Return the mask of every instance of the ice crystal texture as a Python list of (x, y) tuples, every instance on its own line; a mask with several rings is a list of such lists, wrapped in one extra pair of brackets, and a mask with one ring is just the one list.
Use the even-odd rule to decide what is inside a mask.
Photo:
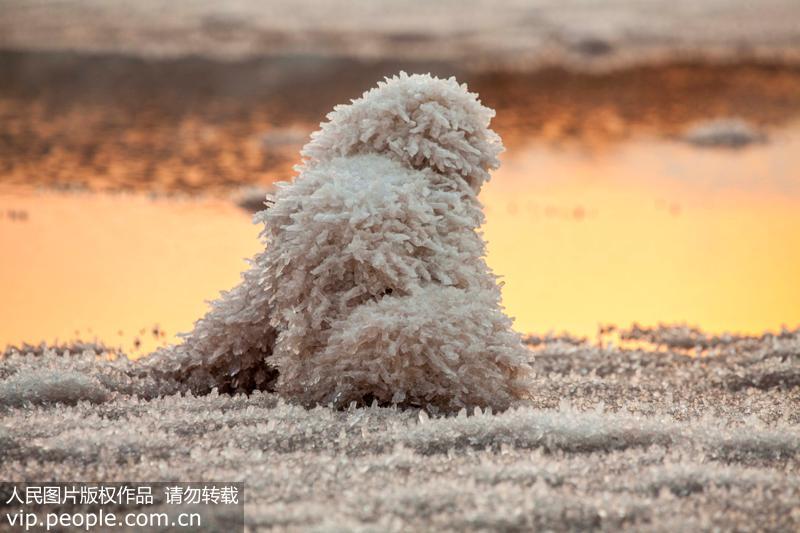
[[(50, 349), (13, 351), (0, 358), (0, 480), (230, 480), (246, 482), (245, 522), (252, 531), (494, 531), (498, 530), (709, 531), (797, 531), (800, 524), (800, 336), (798, 331), (754, 338), (705, 336), (686, 330), (681, 345), (694, 341), (701, 350), (657, 347), (645, 342), (633, 351), (545, 337), (529, 355), (534, 372), (531, 402), (499, 413), (483, 408), (465, 409), (445, 417), (421, 410), (373, 406), (338, 410), (325, 407), (307, 408), (287, 402), (274, 393), (185, 395), (167, 395), (174, 384), (138, 375), (138, 364), (121, 358), (110, 360), (90, 350), (72, 354)], [(76, 402), (86, 388), (76, 381), (64, 395), (36, 401), (37, 391), (77, 372), (103, 394)], [(637, 330), (622, 335), (646, 335), (656, 342), (677, 343), (680, 329)], [(29, 379), (33, 371), (43, 380)]]
[(476, 194), (498, 164), (501, 140), (488, 126), (494, 113), (454, 80), (400, 73), (347, 105), (337, 106), (302, 151), (303, 161), (293, 182), (279, 185), (267, 208), (255, 216), (263, 225), (264, 251), (257, 256), (238, 287), (223, 295), (180, 346), (161, 351), (147, 365), (188, 384), (191, 390), (275, 390), (284, 397), (308, 405), (346, 405), (352, 402), (424, 406), (438, 412), (477, 406), (504, 409), (526, 395), (529, 369), (524, 347), (501, 308), (498, 283), (484, 260), (485, 246), (479, 231), (484, 216)]

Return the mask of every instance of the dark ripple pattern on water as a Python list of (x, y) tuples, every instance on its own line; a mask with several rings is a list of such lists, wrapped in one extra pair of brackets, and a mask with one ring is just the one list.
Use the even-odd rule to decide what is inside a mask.
[(410, 72), (432, 72), (440, 76), (456, 75), (498, 112), (494, 125), (510, 150), (530, 140), (554, 143), (576, 140), (589, 146), (605, 145), (643, 134), (665, 137), (679, 136), (690, 123), (712, 117), (738, 116), (760, 128), (778, 127), (800, 116), (800, 69), (756, 64), (721, 66), (695, 64), (635, 68), (608, 74), (571, 73), (560, 69), (548, 69), (533, 73), (467, 72), (449, 63), (429, 61), (362, 61), (305, 57), (252, 59), (224, 62), (198, 58), (156, 60), (115, 56), (91, 56), (66, 53), (0, 52), (0, 68), (5, 76), (0, 88), (0, 183), (58, 188), (165, 193), (217, 193), (250, 185), (290, 179), (299, 148), (333, 105), (357, 96), (377, 79), (404, 69)]

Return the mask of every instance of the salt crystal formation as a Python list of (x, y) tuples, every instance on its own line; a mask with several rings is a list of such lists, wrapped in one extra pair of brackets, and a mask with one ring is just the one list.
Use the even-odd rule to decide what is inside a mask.
[(478, 230), (484, 219), (477, 195), (492, 169), (498, 168), (502, 142), (488, 126), (494, 113), (456, 81), (401, 73), (349, 104), (336, 107), (302, 151), (303, 162), (293, 183), (279, 185), (269, 208), (255, 216), (263, 225), (264, 251), (257, 255), (239, 286), (221, 296), (180, 346), (168, 348), (150, 359), (149, 367), (186, 383), (192, 391), (273, 389), (283, 396), (306, 405), (372, 402), (423, 406), (444, 412), (479, 406), (503, 409), (527, 393), (527, 352), (499, 305), (500, 293), (496, 279), (484, 261), (485, 245)]
[[(699, 331), (673, 326), (619, 331), (620, 338), (637, 338), (632, 348), (599, 346), (593, 341), (543, 337), (532, 358), (534, 399), (500, 413), (478, 408), (461, 410), (456, 416), (425, 415), (423, 410), (376, 406), (349, 409), (301, 408), (272, 393), (185, 395), (171, 393), (171, 382), (129, 376), (141, 362), (94, 352), (98, 347), (83, 346), (10, 349), (0, 356), (0, 479), (7, 481), (142, 480), (245, 481), (245, 523), (248, 531), (557, 531), (800, 531), (800, 329), (755, 337), (706, 335)], [(213, 506), (200, 506), (198, 512), (213, 511)]]

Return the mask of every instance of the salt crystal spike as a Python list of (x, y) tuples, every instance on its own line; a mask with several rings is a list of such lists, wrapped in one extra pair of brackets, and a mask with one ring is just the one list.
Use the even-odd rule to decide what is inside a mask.
[[(477, 194), (499, 164), (502, 141), (489, 126), (494, 113), (455, 80), (400, 73), (346, 105), (337, 105), (301, 152), (303, 161), (293, 182), (276, 187), (272, 205), (253, 218), (263, 226), (264, 250), (254, 257), (240, 284), (217, 299), (181, 345), (161, 350), (145, 363), (151, 371), (182, 382), (188, 390), (201, 395), (216, 387), (222, 392), (273, 390), (285, 398), (305, 405), (362, 406), (370, 397), (380, 403), (421, 406), (437, 413), (457, 413), (461, 408), (482, 405), (502, 410), (530, 394), (528, 354), (500, 306), (500, 287), (485, 258), (485, 244), (479, 230), (484, 218)], [(164, 364), (171, 359), (179, 365), (176, 371)], [(404, 239), (386, 239), (385, 235), (402, 235)]]

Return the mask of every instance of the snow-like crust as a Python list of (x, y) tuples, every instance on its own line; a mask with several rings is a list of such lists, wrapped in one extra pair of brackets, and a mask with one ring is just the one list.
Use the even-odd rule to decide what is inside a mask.
[(476, 196), (502, 149), (499, 138), (488, 126), (493, 113), (455, 80), (400, 73), (347, 106), (338, 106), (303, 150), (304, 161), (294, 182), (279, 184), (268, 208), (255, 216), (263, 225), (264, 251), (257, 255), (241, 284), (212, 303), (212, 308), (180, 346), (165, 349), (147, 363), (155, 371), (185, 382), (191, 391), (274, 389), (287, 398), (306, 404), (345, 405), (352, 401), (425, 406), (433, 410), (451, 411), (476, 406), (504, 409), (526, 395), (526, 351), (501, 308), (498, 282), (484, 261), (485, 247), (479, 228), (484, 218)]
[[(796, 531), (800, 522), (800, 348), (800, 330), (755, 338), (713, 337), (677, 329), (635, 330), (620, 335), (646, 335), (661, 348), (642, 341), (636, 351), (545, 338), (531, 354), (533, 401), (500, 413), (470, 408), (443, 418), (420, 410), (376, 406), (338, 410), (321, 407), (308, 409), (285, 401), (275, 393), (184, 395), (166, 395), (178, 384), (135, 376), (139, 363), (121, 358), (109, 362), (91, 350), (15, 349), (0, 358), (0, 478), (7, 481), (144, 480), (245, 481), (246, 489), (245, 522), (250, 530), (300, 531), (540, 531), (701, 531), (710, 529), (750, 531)], [(76, 372), (101, 385), (106, 395), (69, 405), (86, 392), (79, 386), (51, 398), (38, 392)], [(664, 348), (664, 343), (703, 347), (700, 357), (691, 348)], [(7, 391), (24, 382), (25, 398)], [(30, 380), (33, 371), (44, 379)]]

